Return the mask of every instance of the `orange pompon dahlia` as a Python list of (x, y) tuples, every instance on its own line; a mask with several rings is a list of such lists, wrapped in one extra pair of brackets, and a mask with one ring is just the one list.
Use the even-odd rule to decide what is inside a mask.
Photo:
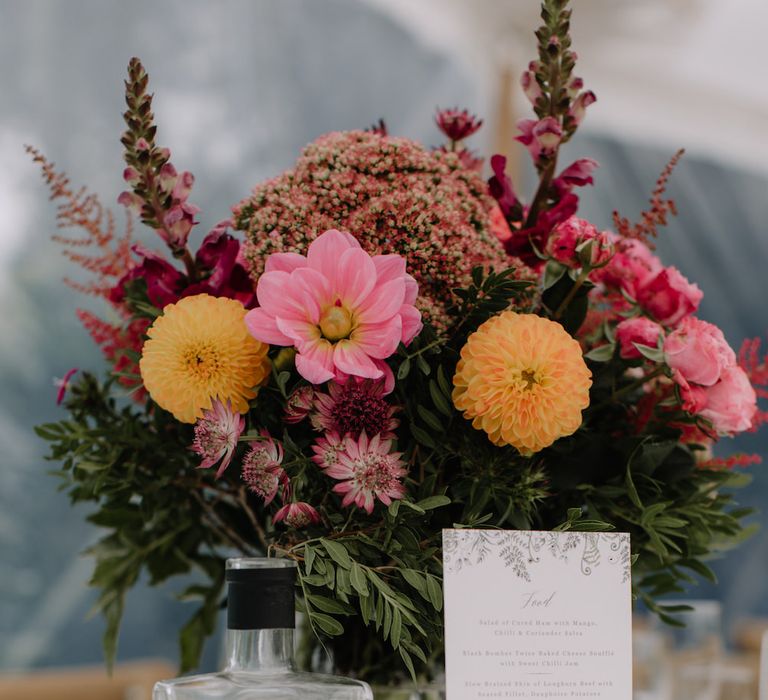
[(514, 445), (522, 454), (530, 455), (550, 445), (559, 438), (574, 433), (582, 423), (581, 411), (589, 405), (591, 374), (584, 361), (579, 343), (568, 334), (560, 324), (536, 315), (506, 311), (486, 321), (469, 338), (462, 350), (454, 378), (453, 403), (477, 429), (484, 430), (495, 445)]
[(140, 368), (144, 385), (154, 401), (182, 422), (193, 423), (218, 399), (223, 403), (230, 402), (233, 410), (240, 413), (248, 412), (249, 400), (255, 397), (259, 386), (269, 374), (268, 346), (254, 339), (249, 333), (244, 321), (246, 310), (239, 301), (200, 294), (184, 298), (164, 308), (163, 315), (156, 319), (147, 332), (148, 338), (143, 347)]

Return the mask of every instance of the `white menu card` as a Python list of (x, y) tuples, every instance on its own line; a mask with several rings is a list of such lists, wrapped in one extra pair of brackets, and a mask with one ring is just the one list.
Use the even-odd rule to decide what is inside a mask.
[(479, 700), (487, 698), (632, 700), (630, 539), (627, 533), (604, 533), (447, 529), (443, 531), (447, 700)]

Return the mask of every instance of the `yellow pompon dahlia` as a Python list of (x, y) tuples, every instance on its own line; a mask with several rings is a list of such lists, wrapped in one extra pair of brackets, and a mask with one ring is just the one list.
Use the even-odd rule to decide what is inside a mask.
[(144, 385), (154, 401), (182, 422), (193, 423), (218, 399), (223, 403), (230, 401), (233, 411), (247, 413), (249, 400), (255, 397), (259, 386), (269, 374), (268, 346), (254, 339), (247, 330), (244, 319), (246, 310), (239, 301), (199, 294), (168, 305), (147, 332), (148, 338), (143, 347), (140, 368)]
[(550, 445), (559, 438), (574, 433), (582, 423), (581, 411), (589, 405), (591, 374), (584, 361), (579, 343), (568, 334), (560, 324), (536, 315), (506, 311), (486, 321), (468, 339), (462, 350), (454, 378), (453, 402), (476, 429), (484, 430), (495, 445), (513, 445), (523, 454), (530, 455)]

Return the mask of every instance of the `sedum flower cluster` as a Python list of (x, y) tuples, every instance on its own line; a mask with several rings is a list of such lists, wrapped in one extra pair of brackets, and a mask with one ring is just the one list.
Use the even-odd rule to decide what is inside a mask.
[[(482, 160), (465, 144), (483, 122), (465, 109), (439, 110), (434, 121), (447, 140), (435, 150), (389, 134), (382, 120), (371, 130), (327, 134), (305, 148), (293, 169), (257, 187), (191, 251), (188, 240), (198, 209), (189, 202), (194, 178), (171, 165), (169, 150), (157, 145), (146, 71), (136, 58), (128, 67), (124, 178), (130, 188), (119, 199), (157, 233), (165, 253), (115, 235), (113, 222), (94, 198), (77, 192), (36, 153), (55, 198), (66, 200), (59, 221), (87, 229), (72, 258), (97, 275), (92, 288), (117, 311), (118, 326), (80, 313), (112, 367), (106, 380), (70, 369), (57, 392), (68, 419), (40, 427), (72, 498), (96, 503), (92, 520), (107, 531), (94, 551), (100, 607), (109, 622), (104, 646), (112, 659), (126, 594), (144, 570), (155, 584), (196, 569), (205, 577), (181, 596), (201, 601), (180, 634), (183, 668), (194, 667), (222, 604), (221, 560), (232, 551), (292, 558), (298, 563), (297, 602), (316, 641), (332, 646), (336, 666), (374, 681), (438, 673), (442, 645), (441, 529), (455, 526), (530, 529), (621, 530), (632, 535), (634, 593), (666, 620), (672, 614), (657, 600), (712, 572), (704, 561), (715, 547), (740, 538), (746, 513), (725, 488), (745, 483), (737, 468), (757, 462), (757, 456), (711, 457), (719, 438), (756, 428), (767, 419), (757, 400), (768, 396), (768, 363), (753, 340), (736, 354), (719, 329), (697, 316), (703, 290), (653, 254), (651, 239), (675, 206), (662, 195), (676, 157), (658, 181), (649, 210), (638, 225), (616, 216), (616, 231), (600, 231), (578, 215), (577, 189), (591, 184), (597, 163), (587, 158), (559, 167), (559, 147), (572, 136), (595, 97), (573, 73), (567, 0), (545, 0), (538, 55), (521, 79), (537, 118), (521, 121), (519, 140), (531, 157), (540, 180), (529, 202), (516, 191), (500, 154), (490, 158), (490, 181), (481, 177)], [(132, 387), (132, 401), (115, 391), (120, 385)]]

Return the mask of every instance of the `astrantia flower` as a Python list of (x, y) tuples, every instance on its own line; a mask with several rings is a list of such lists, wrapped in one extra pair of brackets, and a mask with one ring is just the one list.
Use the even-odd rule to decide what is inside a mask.
[(310, 524), (315, 524), (320, 522), (320, 517), (316, 509), (307, 503), (303, 502), (297, 502), (284, 505), (279, 509), (273, 518), (273, 522), (277, 523), (282, 521), (290, 527), (298, 529), (305, 527)]
[(243, 416), (233, 410), (229, 401), (225, 404), (216, 399), (213, 404), (211, 409), (203, 412), (203, 416), (197, 421), (194, 431), (195, 437), (191, 449), (203, 458), (199, 468), (209, 468), (221, 460), (216, 476), (220, 477), (229, 465), (232, 459), (239, 438), (245, 426), (245, 420)]
[(388, 370), (383, 360), (393, 354), (400, 342), (409, 343), (422, 328), (421, 315), (414, 305), (418, 290), (416, 282), (405, 270), (405, 260), (397, 255), (369, 256), (351, 234), (330, 229), (311, 243), (306, 257), (293, 253), (272, 254), (268, 259), (265, 273), (258, 280), (257, 295), (260, 306), (246, 314), (246, 323), (251, 334), (261, 342), (297, 347), (296, 369), (310, 383), (319, 384), (344, 375), (374, 379), (383, 378)]
[(453, 403), (477, 429), (484, 430), (495, 445), (512, 445), (525, 454), (534, 453), (550, 445), (560, 437), (572, 434), (581, 424), (581, 411), (589, 405), (590, 372), (583, 359), (579, 344), (557, 323), (541, 317), (507, 311), (486, 321), (471, 335), (463, 348), (454, 379)]
[(284, 454), (282, 446), (274, 441), (266, 430), (260, 431), (264, 439), (252, 443), (242, 462), (242, 478), (247, 484), (249, 489), (263, 498), (266, 506), (270, 504), (275, 497), (280, 486), (284, 486), (284, 492), (288, 490), (289, 480), (287, 474), (281, 466)]
[(174, 304), (168, 305), (147, 332), (149, 338), (144, 345), (140, 362), (141, 374), (145, 387), (154, 401), (182, 422), (193, 423), (217, 398), (222, 402), (230, 401), (233, 410), (246, 414), (250, 398), (255, 398), (258, 387), (269, 373), (269, 365), (266, 357), (268, 346), (255, 340), (248, 332), (244, 320), (246, 311), (239, 301), (202, 294), (185, 298)]
[(435, 119), (437, 125), (442, 132), (453, 142), (457, 142), (466, 139), (478, 131), (483, 124), (483, 120), (469, 113), (467, 109), (459, 111), (458, 108), (438, 110)]
[(286, 423), (293, 424), (301, 422), (310, 412), (314, 405), (314, 397), (315, 391), (312, 386), (306, 385), (298, 388), (291, 393), (287, 400), (283, 418)]
[(342, 481), (333, 488), (335, 493), (343, 494), (342, 505), (347, 506), (353, 503), (370, 514), (373, 510), (376, 497), (387, 506), (395, 499), (401, 499), (405, 494), (405, 488), (399, 479), (407, 473), (401, 460), (401, 453), (391, 452), (392, 440), (383, 440), (378, 434), (369, 440), (364, 431), (357, 441), (348, 436), (343, 441), (343, 451), (338, 454), (338, 463), (325, 469), (325, 475)]
[(349, 434), (356, 440), (364, 430), (369, 435), (381, 434), (381, 439), (391, 439), (395, 437), (393, 431), (399, 423), (393, 416), (397, 409), (388, 403), (384, 397), (384, 382), (365, 382), (348, 381), (343, 385), (333, 382), (328, 387), (329, 394), (319, 392), (315, 393), (315, 412), (312, 417), (313, 425), (323, 431), (333, 431), (343, 436)]
[(311, 458), (320, 468), (325, 469), (336, 466), (339, 461), (339, 455), (345, 450), (343, 438), (337, 433), (332, 431), (327, 433), (322, 437), (318, 439), (312, 447), (314, 454)]

